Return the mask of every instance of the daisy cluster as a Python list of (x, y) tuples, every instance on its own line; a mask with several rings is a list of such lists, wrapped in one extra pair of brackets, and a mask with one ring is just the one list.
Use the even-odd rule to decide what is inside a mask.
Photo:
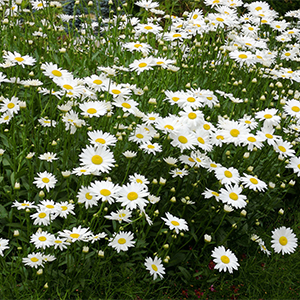
[[(300, 178), (299, 136), (300, 126), (300, 92), (296, 89), (300, 76), (297, 66), (300, 56), (299, 11), (291, 11), (282, 19), (266, 2), (256, 1), (246, 5), (240, 0), (204, 0), (208, 12), (205, 16), (197, 7), (181, 16), (168, 15), (155, 1), (144, 0), (134, 3), (144, 11), (134, 18), (124, 5), (122, 14), (113, 14), (107, 20), (98, 15), (64, 15), (60, 3), (34, 0), (25, 7), (19, 3), (0, 1), (4, 18), (0, 26), (4, 33), (0, 66), (0, 108), (1, 162), (2, 206), (7, 223), (10, 217), (19, 222), (23, 245), (28, 251), (21, 259), (26, 266), (41, 268), (51, 261), (59, 268), (66, 255), (81, 247), (86, 254), (90, 248), (101, 257), (115, 254), (119, 256), (143, 247), (143, 264), (154, 278), (164, 278), (165, 266), (179, 253), (187, 253), (188, 245), (193, 244), (206, 261), (212, 256), (217, 270), (233, 272), (240, 266), (235, 252), (239, 254), (239, 245), (232, 237), (256, 241), (261, 252), (271, 256), (270, 246), (275, 253), (290, 254), (297, 249), (297, 238), (292, 229), (284, 226), (273, 230), (271, 240), (265, 241), (257, 235), (269, 237), (262, 224), (284, 205), (284, 197)], [(13, 234), (8, 230), (0, 241), (0, 255), (18, 240), (20, 232)], [(75, 19), (80, 21), (80, 28), (66, 35), (64, 27)], [(201, 253), (205, 243), (210, 254)], [(25, 31), (18, 40), (17, 30)], [(236, 247), (233, 253), (228, 247)]]

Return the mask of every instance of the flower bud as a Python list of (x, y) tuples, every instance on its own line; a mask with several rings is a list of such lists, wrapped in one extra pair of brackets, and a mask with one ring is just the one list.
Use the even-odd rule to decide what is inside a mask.
[(210, 243), (212, 238), (211, 235), (205, 234), (204, 237), (204, 241), (208, 243)]

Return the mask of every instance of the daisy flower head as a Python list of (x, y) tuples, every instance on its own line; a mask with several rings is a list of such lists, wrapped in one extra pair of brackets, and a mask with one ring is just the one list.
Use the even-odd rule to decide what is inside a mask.
[(46, 118), (41, 118), (38, 120), (40, 124), (44, 127), (54, 127), (56, 126), (56, 122), (55, 120), (51, 120)]
[(213, 260), (216, 264), (214, 268), (218, 270), (220, 271), (218, 272), (225, 271), (226, 273), (227, 269), (230, 273), (233, 273), (233, 269), (237, 270), (239, 265), (237, 258), (234, 253), (230, 250), (228, 249), (226, 250), (224, 246), (218, 246), (220, 247), (215, 247), (213, 251), (211, 256), (214, 258)]
[(16, 199), (13, 203), (12, 207), (15, 207), (19, 210), (25, 209), (36, 208), (36, 205), (34, 205), (34, 202), (32, 202), (25, 200), (21, 202), (18, 202)]
[(153, 154), (156, 155), (157, 153), (162, 151), (162, 146), (157, 143), (146, 142), (141, 145), (140, 144), (140, 149), (142, 149), (145, 153), (149, 154)]
[(178, 162), (177, 158), (171, 157), (169, 156), (163, 159), (168, 165), (172, 166), (176, 166), (177, 162)]
[(34, 220), (33, 223), (35, 225), (43, 226), (47, 226), (49, 225), (51, 221), (50, 216), (50, 211), (44, 208), (38, 208), (36, 213), (35, 213), (31, 215), (30, 214), (30, 218)]
[(67, 202), (69, 201), (65, 201), (56, 204), (56, 208), (57, 208), (59, 213), (59, 217), (66, 218), (67, 218), (69, 214), (75, 215), (74, 208), (75, 210), (75, 205), (71, 203)]
[(44, 262), (43, 258), (43, 254), (41, 253), (32, 253), (27, 256), (27, 257), (22, 259), (22, 263), (23, 262), (25, 266), (29, 266), (33, 268), (43, 267)]
[(137, 183), (141, 184), (145, 186), (151, 182), (143, 175), (136, 173), (133, 174), (135, 175), (130, 175), (129, 177), (129, 181), (132, 183)]
[(233, 186), (229, 185), (225, 185), (225, 189), (223, 188), (220, 189), (220, 193), (219, 198), (222, 202), (232, 206), (233, 207), (238, 209), (243, 208), (247, 205), (247, 201), (246, 203), (247, 198), (246, 196), (241, 194), (242, 190), (243, 189), (236, 184)]
[(173, 178), (177, 177), (178, 175), (180, 178), (184, 178), (183, 177), (188, 175), (190, 173), (185, 169), (181, 169), (177, 168), (172, 170), (168, 173), (171, 174)]
[(280, 122), (281, 119), (279, 115), (278, 117), (276, 114), (278, 110), (274, 108), (268, 109), (270, 108), (265, 109), (265, 110), (257, 112), (255, 115), (256, 118), (261, 121), (264, 121), (264, 126), (277, 126)]
[(0, 238), (0, 255), (3, 256), (4, 256), (3, 250), (4, 251), (5, 249), (9, 249), (8, 243), (9, 245), (9, 240), (7, 239)]
[(290, 158), (289, 163), (286, 167), (288, 168), (292, 168), (295, 174), (299, 177), (300, 177), (300, 157), (297, 157), (295, 156)]
[(88, 209), (89, 207), (96, 206), (98, 203), (98, 199), (91, 193), (91, 189), (90, 187), (86, 187), (82, 186), (79, 190), (77, 195), (78, 203), (80, 204), (84, 203), (86, 209)]
[(91, 118), (94, 117), (99, 117), (105, 115), (107, 112), (107, 108), (105, 103), (101, 101), (88, 101), (90, 102), (86, 102), (79, 104), (79, 108), (82, 110), (81, 115)]
[(54, 238), (53, 244), (54, 248), (55, 249), (59, 248), (62, 252), (65, 249), (67, 249), (67, 246), (71, 245), (69, 244), (71, 243), (67, 242), (67, 238), (61, 238), (58, 237)]
[(249, 129), (243, 124), (235, 121), (227, 120), (222, 124), (221, 123), (222, 130), (220, 130), (220, 136), (221, 134), (224, 138), (224, 142), (229, 143), (234, 143), (235, 146), (238, 146), (242, 144), (241, 136), (249, 134)]
[(295, 152), (295, 150), (291, 148), (294, 146), (290, 143), (291, 142), (285, 141), (280, 138), (276, 141), (274, 146), (273, 146), (275, 151), (284, 157), (290, 157), (294, 156)]
[(57, 180), (54, 175), (46, 171), (44, 172), (37, 173), (38, 177), (35, 177), (33, 182), (37, 187), (41, 189), (46, 188), (46, 189), (48, 193), (50, 189), (54, 188), (57, 181)]
[(222, 184), (230, 184), (235, 183), (233, 184), (238, 184), (240, 180), (240, 176), (238, 170), (232, 167), (228, 168), (224, 167), (220, 167), (215, 170), (215, 175), (217, 179), (221, 181)]
[(298, 119), (300, 119), (300, 101), (293, 99), (292, 100), (288, 100), (285, 104), (283, 108), (287, 115), (288, 114), (289, 116), (296, 117)]
[(81, 166), (89, 168), (92, 172), (97, 171), (105, 173), (108, 173), (113, 166), (114, 166), (115, 160), (112, 152), (109, 151), (103, 147), (99, 147), (87, 146), (81, 153), (79, 156), (81, 162)]
[(240, 178), (241, 181), (244, 186), (245, 187), (255, 191), (264, 192), (264, 190), (268, 189), (267, 184), (263, 181), (259, 179), (258, 178), (244, 173), (243, 175), (244, 176)]
[(84, 80), (84, 81), (89, 87), (98, 92), (107, 90), (107, 89), (109, 85), (109, 79), (104, 75), (91, 75), (90, 77), (86, 77)]
[(175, 216), (174, 216), (168, 212), (166, 212), (166, 218), (161, 217), (161, 218), (169, 228), (171, 230), (175, 230), (175, 231), (178, 235), (180, 230), (188, 231), (189, 229), (187, 223), (184, 219), (179, 218)]
[(298, 245), (297, 244), (298, 240), (296, 236), (293, 232), (291, 228), (286, 228), (285, 226), (281, 226), (283, 227), (278, 228), (273, 231), (272, 232), (272, 239), (271, 243), (272, 243), (271, 247), (273, 248), (276, 253), (289, 254), (294, 253)]
[(13, 96), (11, 99), (4, 98), (0, 106), (0, 111), (2, 112), (6, 112), (10, 114), (11, 115), (18, 114), (20, 108), (19, 104), (20, 102), (18, 98)]
[(92, 183), (91, 184), (89, 188), (91, 196), (92, 196), (97, 200), (106, 201), (110, 204), (114, 203), (119, 191), (121, 190), (120, 186), (109, 181), (96, 181)]
[(220, 194), (219, 193), (214, 191), (207, 188), (206, 189), (202, 194), (206, 200), (207, 199), (214, 197), (216, 200), (217, 201), (219, 202), (219, 198)]
[(36, 61), (37, 60), (27, 55), (23, 56), (17, 52), (15, 50), (14, 53), (13, 53), (9, 51), (2, 57), (6, 60), (7, 60), (15, 65), (16, 64), (20, 65), (24, 68), (27, 65), (31, 66), (35, 64)]
[(142, 0), (140, 1), (136, 1), (135, 4), (136, 5), (146, 9), (147, 10), (151, 9), (156, 8), (160, 5), (159, 4), (158, 2), (154, 2), (151, 0)]
[(112, 103), (114, 106), (122, 108), (123, 111), (126, 112), (130, 113), (135, 114), (138, 109), (138, 107), (137, 107), (139, 103), (131, 99), (127, 98), (126, 98), (119, 97), (115, 98), (113, 103)]
[(143, 43), (138, 41), (136, 42), (129, 42), (122, 45), (122, 47), (133, 53), (134, 52), (141, 52), (147, 56), (152, 49), (152, 48), (149, 44), (145, 43)]
[(88, 132), (89, 139), (92, 144), (98, 146), (105, 146), (103, 147), (111, 146), (115, 146), (117, 139), (114, 135), (110, 134), (111, 133), (104, 132), (101, 130), (96, 130)]
[(129, 67), (131, 71), (136, 71), (138, 75), (144, 71), (147, 70), (152, 70), (153, 66), (154, 66), (153, 62), (153, 58), (151, 57), (148, 57), (137, 60), (134, 60), (133, 63), (130, 64)]
[(71, 78), (72, 76), (72, 74), (66, 70), (64, 70), (58, 67), (57, 64), (53, 64), (52, 62), (48, 63), (46, 62), (41, 65), (41, 70), (43, 70), (43, 74), (47, 76), (52, 79), (59, 78)]
[(109, 86), (108, 92), (114, 97), (112, 98), (125, 98), (131, 94), (132, 93), (130, 89), (114, 83), (111, 83)]
[(255, 60), (255, 56), (249, 51), (245, 51), (235, 50), (229, 53), (229, 57), (234, 60), (242, 66), (244, 64), (248, 66), (254, 65), (256, 61)]
[(36, 248), (40, 248), (45, 249), (54, 245), (54, 235), (49, 233), (45, 231), (39, 231), (34, 234), (31, 235), (30, 239), (30, 243), (32, 243), (34, 244)]
[(128, 151), (126, 151), (122, 153), (127, 159), (131, 159), (135, 157), (136, 157), (137, 153), (136, 152), (127, 150)]
[(126, 209), (132, 210), (137, 208), (137, 207), (142, 210), (144, 209), (144, 208), (147, 204), (147, 198), (149, 194), (147, 187), (139, 183), (134, 182), (132, 183), (128, 183), (127, 185), (123, 185), (120, 190), (118, 194), (119, 196), (116, 200), (117, 202), (121, 202), (121, 206), (125, 206)]
[(155, 256), (153, 260), (151, 257), (146, 258), (145, 261), (144, 265), (145, 265), (147, 270), (149, 271), (151, 276), (153, 275), (153, 279), (154, 281), (157, 277), (158, 275), (162, 280), (164, 273), (165, 275), (165, 269), (162, 263), (162, 260), (156, 256)]
[(175, 132), (170, 133), (171, 143), (172, 146), (175, 147), (179, 148), (181, 151), (182, 152), (187, 149), (189, 150), (193, 150), (194, 149), (196, 144), (197, 144), (197, 139), (195, 133), (188, 130), (182, 129), (175, 133)]
[(135, 241), (133, 241), (134, 237), (133, 234), (134, 233), (121, 231), (117, 234), (113, 235), (115, 236), (111, 238), (110, 237), (108, 246), (110, 246), (115, 249), (118, 253), (121, 251), (127, 251), (129, 247), (134, 247)]
[(88, 175), (92, 174), (92, 170), (90, 168), (86, 167), (76, 167), (78, 168), (74, 168), (72, 171), (72, 174), (75, 174), (77, 176)]
[(72, 242), (81, 241), (87, 241), (92, 234), (89, 228), (81, 228), (81, 224), (79, 227), (73, 227), (72, 230), (64, 230), (61, 232), (59, 232), (59, 236), (63, 238), (66, 238)]

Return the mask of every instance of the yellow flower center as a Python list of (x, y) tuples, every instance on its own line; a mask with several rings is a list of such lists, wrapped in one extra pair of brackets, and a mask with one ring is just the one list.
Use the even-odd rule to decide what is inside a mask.
[(177, 97), (172, 97), (172, 99), (175, 103), (176, 102), (181, 98)]
[(221, 260), (224, 264), (228, 264), (230, 262), (230, 258), (229, 260), (228, 256), (224, 255), (222, 257), (221, 255)]
[(219, 197), (219, 193), (212, 191), (214, 192), (211, 192), (213, 195)]
[(300, 111), (300, 108), (298, 106), (293, 106), (291, 109), (293, 110), (291, 111), (298, 112)]
[(45, 183), (49, 183), (50, 180), (46, 177), (45, 177), (41, 179), (43, 180), (42, 181)]
[(213, 163), (212, 164), (211, 162), (210, 167), (215, 168), (217, 167), (217, 165)]
[(236, 193), (232, 192), (229, 194), (230, 199), (234, 200), (234, 201), (238, 200), (238, 195)]
[(235, 129), (232, 129), (230, 132), (231, 136), (236, 137), (238, 137), (239, 133), (240, 134), (239, 130)]
[(111, 194), (110, 190), (106, 189), (101, 189), (100, 192), (100, 194), (106, 197), (110, 195), (111, 195)]
[(219, 17), (217, 17), (216, 20), (220, 22), (224, 22), (224, 19)]
[(259, 6), (254, 9), (257, 11), (262, 10), (262, 7)]
[(15, 104), (11, 102), (9, 104), (8, 102), (7, 108), (10, 109), (14, 108), (15, 106)]
[(175, 226), (179, 226), (179, 222), (173, 220), (172, 222), (171, 220), (171, 224)]
[(87, 108), (87, 113), (92, 114), (94, 114), (98, 111), (94, 108), (89, 108), (88, 110)]
[(272, 115), (270, 114), (265, 114), (264, 117), (266, 119), (271, 119), (272, 117)]
[(145, 62), (141, 63), (138, 65), (140, 68), (143, 68), (147, 66), (147, 63), (143, 63)]
[(192, 158), (190, 157), (187, 159), (191, 162), (195, 162), (196, 161)]
[(111, 91), (112, 93), (117, 95), (121, 93), (121, 91), (116, 89), (114, 89)]
[(127, 215), (124, 213), (123, 213), (119, 214), (120, 219), (121, 218), (123, 218)]
[(139, 134), (136, 135), (137, 138), (142, 139), (144, 136), (143, 135), (139, 133)]
[(52, 209), (55, 207), (52, 205), (46, 205), (47, 208)]
[(61, 206), (62, 211), (66, 211), (67, 210), (67, 206)]
[(205, 144), (205, 142), (203, 138), (199, 137), (197, 139), (199, 143), (204, 144)]
[(198, 15), (196, 13), (194, 16), (193, 14), (193, 19), (197, 19), (198, 17)]
[(119, 244), (125, 244), (126, 243), (126, 239), (122, 238), (121, 237), (118, 241)]
[(63, 242), (60, 240), (57, 240), (53, 241), (57, 244), (59, 244)]
[(149, 120), (153, 121), (157, 119), (154, 117), (149, 117)]
[(91, 200), (93, 197), (89, 194), (91, 193), (87, 193), (86, 192), (85, 197), (87, 200)]
[(40, 3), (36, 6), (38, 7), (42, 7), (43, 5), (44, 4)]
[(258, 180), (255, 178), (251, 178), (250, 181), (252, 184), (258, 184)]
[(150, 30), (154, 28), (153, 27), (148, 25), (144, 27), (146, 30)]
[(178, 33), (177, 33), (173, 35), (174, 38), (179, 37), (183, 36), (182, 35)]
[(122, 102), (122, 106), (125, 108), (130, 109), (131, 107), (132, 106), (128, 103), (124, 102), (123, 104)]
[(64, 87), (64, 88), (68, 90), (73, 90), (73, 87), (70, 85), (66, 84), (62, 86)]
[(104, 82), (98, 79), (97, 79), (92, 82), (95, 84), (100, 85)]
[(287, 238), (284, 236), (283, 236), (279, 238), (279, 243), (283, 246), (285, 246), (288, 242)]
[(227, 178), (231, 178), (233, 176), (231, 172), (227, 170), (224, 172), (224, 174)]
[(256, 138), (252, 137), (248, 137), (247, 139), (248, 141), (253, 143), (256, 142)]
[(278, 146), (278, 149), (282, 152), (286, 152), (287, 151), (285, 147), (281, 146)]
[(188, 97), (187, 100), (189, 102), (195, 102), (196, 101), (194, 97)]
[(266, 133), (268, 134), (265, 134), (266, 137), (270, 139), (273, 139), (273, 135)]
[(62, 73), (58, 70), (54, 70), (51, 72), (54, 76), (59, 77), (63, 76), (62, 75)]
[(188, 114), (188, 116), (190, 119), (194, 119), (198, 116), (194, 113), (192, 112)]
[(183, 144), (186, 144), (188, 142), (187, 138), (183, 136), (179, 136), (178, 139), (179, 142)]
[(165, 125), (164, 128), (167, 129), (174, 130), (174, 127), (170, 125)]
[(94, 155), (91, 160), (93, 164), (99, 165), (102, 164), (103, 160), (101, 156), (97, 155)]
[(224, 136), (220, 135), (219, 135), (215, 137), (217, 138), (215, 139), (220, 140), (224, 140)]
[(104, 144), (107, 142), (105, 140), (101, 138), (98, 138), (94, 141), (98, 143)]
[(15, 60), (19, 62), (21, 62), (25, 60), (21, 57), (16, 57)]
[(128, 200), (133, 201), (137, 199), (138, 198), (138, 194), (135, 192), (130, 192), (130, 194), (129, 192), (127, 196)]
[(30, 260), (33, 262), (38, 262), (40, 260), (38, 258), (34, 257), (33, 256)]
[(140, 179), (136, 179), (136, 182), (142, 184), (144, 182)]
[(209, 130), (211, 128), (209, 124), (204, 124), (203, 127), (205, 130)]
[(151, 265), (151, 266), (154, 271), (157, 272), (158, 270), (157, 266), (154, 264)]
[(300, 164), (299, 164), (297, 166), (300, 170)]
[(156, 147), (152, 145), (147, 145), (147, 148), (152, 149), (154, 149)]
[(40, 217), (38, 218), (42, 218), (41, 219), (46, 217), (46, 213), (43, 212), (38, 215)]
[(210, 102), (213, 98), (214, 97), (206, 97)]
[(80, 234), (76, 233), (72, 233), (71, 235), (70, 233), (70, 237), (75, 239), (79, 238)]
[(238, 57), (242, 59), (246, 59), (248, 56), (245, 54), (240, 54)]
[(43, 242), (47, 240), (46, 237), (42, 236), (38, 238), (41, 242)]
[(292, 54), (288, 52), (284, 54), (284, 55), (288, 57)]
[(142, 45), (140, 44), (135, 44), (134, 47), (137, 48), (142, 47)]

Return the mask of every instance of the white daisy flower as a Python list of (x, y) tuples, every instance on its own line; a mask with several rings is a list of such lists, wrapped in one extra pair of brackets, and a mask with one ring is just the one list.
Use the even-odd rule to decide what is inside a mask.
[(211, 256), (214, 258), (213, 260), (216, 264), (214, 268), (219, 270), (219, 272), (224, 271), (226, 272), (227, 270), (231, 273), (233, 273), (233, 269), (237, 270), (239, 265), (237, 258), (234, 253), (230, 250), (226, 250), (223, 245), (218, 247), (215, 247), (213, 251)]
[(36, 184), (37, 187), (41, 189), (46, 188), (46, 189), (48, 193), (50, 189), (54, 188), (57, 181), (54, 175), (46, 171), (44, 172), (37, 173), (38, 177), (35, 177), (33, 183)]
[(188, 231), (189, 229), (187, 223), (184, 219), (180, 218), (174, 216), (168, 212), (166, 212), (166, 218), (161, 217), (161, 218), (165, 223), (168, 227), (169, 225), (170, 230), (175, 230), (175, 231), (178, 235), (180, 230)]
[(43, 258), (43, 254), (41, 253), (31, 253), (33, 254), (29, 254), (27, 257), (22, 259), (22, 262), (26, 265), (24, 266), (29, 266), (33, 268), (43, 267), (44, 262)]
[(153, 279), (154, 281), (157, 277), (158, 274), (162, 280), (163, 276), (164, 273), (165, 275), (165, 269), (162, 263), (162, 259), (155, 256), (153, 260), (151, 257), (146, 258), (145, 261), (144, 266), (145, 264), (146, 268), (150, 273), (150, 275), (153, 275)]
[(271, 247), (273, 248), (276, 253), (289, 254), (294, 253), (298, 245), (297, 244), (298, 240), (296, 236), (293, 232), (291, 228), (286, 228), (285, 226), (281, 226), (283, 227), (278, 228), (273, 231), (272, 232), (272, 239), (271, 243), (272, 243)]
[(108, 246), (110, 246), (115, 249), (118, 253), (121, 251), (127, 251), (129, 247), (134, 247), (135, 241), (133, 241), (134, 238), (133, 233), (129, 232), (124, 232), (122, 231), (117, 234), (113, 235), (115, 236), (111, 238), (110, 237)]

